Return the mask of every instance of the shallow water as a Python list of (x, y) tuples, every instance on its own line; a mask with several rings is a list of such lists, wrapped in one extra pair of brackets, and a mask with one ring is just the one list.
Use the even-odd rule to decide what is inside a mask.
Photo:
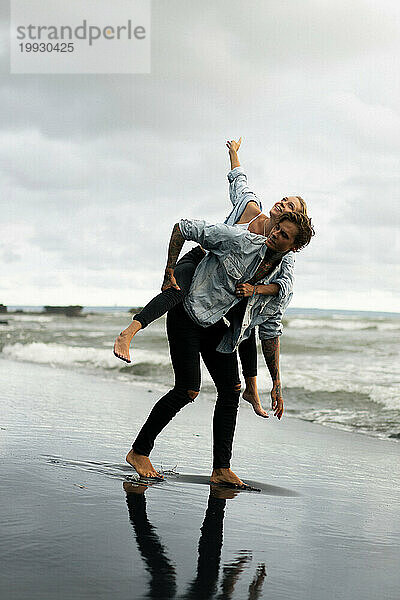
[[(400, 344), (399, 340), (400, 316), (395, 314), (289, 309), (285, 315), (281, 349), (282, 377), (287, 408), (292, 416), (325, 425), (351, 431), (357, 431), (383, 439), (400, 440)], [(159, 319), (136, 337), (132, 352), (133, 362), (129, 366), (115, 358), (111, 351), (115, 335), (130, 322), (128, 311), (103, 307), (91, 312), (80, 318), (68, 318), (61, 315), (21, 314), (4, 315), (9, 324), (0, 326), (0, 357), (26, 364), (29, 362), (96, 374), (100, 377), (146, 386), (150, 389), (169, 389), (173, 377), (166, 340), (164, 319)], [(260, 353), (259, 360), (259, 387), (267, 405), (270, 391), (270, 377)], [(202, 391), (213, 401), (213, 385), (208, 373), (204, 369)]]
[(0, 552), (3, 567), (0, 594), (5, 600), (58, 600), (170, 598), (256, 598), (329, 600), (339, 598), (397, 600), (399, 587), (400, 529), (398, 490), (400, 445), (286, 418), (282, 421), (257, 419), (250, 411), (241, 409), (236, 437), (233, 467), (244, 480), (260, 484), (264, 493), (211, 489), (205, 482), (210, 467), (212, 403), (200, 395), (196, 402), (180, 413), (160, 437), (154, 451), (155, 465), (184, 474), (167, 476), (165, 482), (142, 487), (122, 457), (158, 395), (129, 384), (45, 366), (2, 360), (0, 364), (2, 411), (0, 426), (1, 527)]

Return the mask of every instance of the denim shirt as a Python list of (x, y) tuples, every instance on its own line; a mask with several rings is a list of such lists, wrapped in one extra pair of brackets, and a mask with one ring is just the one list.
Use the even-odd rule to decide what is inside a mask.
[(229, 225), (234, 225), (240, 218), (246, 207), (249, 202), (255, 202), (262, 212), (262, 206), (261, 202), (255, 194), (250, 189), (247, 184), (247, 177), (242, 168), (240, 167), (236, 167), (230, 171), (227, 176), (229, 183), (229, 193), (230, 199), (233, 205), (233, 209), (224, 222)]
[[(179, 224), (180, 231), (185, 239), (197, 242), (204, 248), (211, 251), (200, 261), (193, 278), (190, 290), (184, 301), (185, 310), (195, 322), (204, 327), (216, 324), (240, 299), (235, 296), (236, 284), (247, 282), (255, 273), (266, 252), (265, 237), (225, 224), (210, 225), (203, 221), (182, 219)], [(293, 280), (293, 264), (287, 263), (284, 275), (282, 275), (282, 261), (269, 275), (259, 281), (264, 284), (279, 283), (280, 291), (277, 296), (258, 295), (248, 298), (243, 320), (231, 323), (217, 350), (224, 353), (233, 352), (241, 341), (248, 338), (254, 326), (259, 325), (259, 339), (267, 339), (282, 335), (282, 315), (292, 296)]]
[[(246, 207), (249, 202), (255, 202), (262, 211), (262, 205), (260, 200), (250, 189), (247, 184), (247, 177), (242, 167), (236, 167), (227, 174), (229, 185), (229, 195), (233, 206), (232, 210), (224, 222), (229, 225), (235, 225), (242, 215)], [(287, 270), (289, 279), (293, 272), (295, 257), (294, 252), (288, 252), (282, 259), (280, 274), (281, 280), (284, 279)], [(272, 280), (270, 283), (278, 283), (282, 285), (281, 281)]]

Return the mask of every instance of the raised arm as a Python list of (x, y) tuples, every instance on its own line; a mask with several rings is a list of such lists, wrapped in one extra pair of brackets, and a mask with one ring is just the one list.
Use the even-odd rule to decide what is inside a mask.
[(237, 142), (233, 140), (226, 142), (226, 146), (228, 147), (231, 166), (231, 170), (228, 174), (229, 188), (229, 196), (234, 208), (225, 221), (228, 225), (234, 225), (236, 221), (240, 218), (246, 207), (249, 202), (255, 202), (259, 209), (262, 209), (260, 201), (251, 189), (247, 186), (247, 177), (240, 165), (238, 156), (238, 152), (241, 142), (241, 137)]
[(262, 345), (262, 349), (266, 364), (270, 373), (273, 383), (273, 387), (271, 391), (272, 407), (275, 416), (280, 420), (283, 414), (284, 406), (281, 390), (281, 386), (279, 364), (279, 359), (280, 339), (278, 336), (270, 339), (263, 339), (261, 343)]
[(185, 238), (183, 237), (178, 222), (174, 225), (169, 244), (168, 252), (167, 263), (165, 270), (164, 278), (161, 290), (164, 291), (169, 288), (173, 287), (180, 290), (178, 285), (174, 276), (174, 270), (181, 250), (185, 242)]
[(231, 165), (231, 170), (235, 168), (240, 166), (239, 158), (237, 153), (241, 144), (241, 136), (237, 142), (235, 140), (227, 141), (226, 144), (229, 150), (230, 161)]

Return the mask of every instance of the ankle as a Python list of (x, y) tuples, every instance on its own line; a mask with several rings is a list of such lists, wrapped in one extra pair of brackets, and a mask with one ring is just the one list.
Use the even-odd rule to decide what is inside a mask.
[(252, 392), (256, 392), (257, 390), (257, 382), (256, 377), (247, 377), (249, 378), (245, 378), (246, 391)]
[(136, 334), (142, 327), (141, 323), (138, 321), (132, 321), (130, 325), (124, 330), (122, 331), (120, 335), (126, 336), (131, 339), (136, 335)]
[(213, 468), (213, 475), (221, 475), (231, 470), (228, 468)]
[(132, 456), (130, 457), (136, 456), (134, 457), (139, 457), (140, 455), (131, 448), (128, 453), (127, 456)]

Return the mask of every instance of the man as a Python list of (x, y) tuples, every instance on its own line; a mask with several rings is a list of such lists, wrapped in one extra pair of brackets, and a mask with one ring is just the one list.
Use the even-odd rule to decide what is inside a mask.
[[(167, 328), (172, 362), (175, 374), (175, 387), (156, 403), (127, 456), (127, 460), (142, 477), (160, 477), (148, 458), (157, 436), (179, 410), (196, 398), (200, 389), (200, 354), (212, 377), (218, 391), (213, 420), (213, 471), (210, 482), (243, 487), (243, 482), (230, 470), (230, 463), (240, 390), (236, 350), (239, 343), (250, 335), (253, 328), (258, 325), (263, 352), (273, 383), (271, 395), (274, 414), (280, 419), (283, 413), (279, 366), (279, 337), (282, 332), (281, 317), (292, 296), (292, 284), (287, 279), (276, 296), (257, 295), (257, 284), (267, 285), (277, 275), (283, 255), (292, 250), (297, 251), (308, 244), (314, 232), (310, 220), (305, 215), (295, 212), (283, 214), (267, 238), (225, 224), (209, 225), (202, 221), (183, 220), (174, 226), (170, 242), (167, 267), (172, 273), (185, 239), (197, 242), (209, 253), (198, 265), (188, 294), (183, 303), (168, 311)], [(248, 297), (248, 285), (253, 287), (252, 296)]]

